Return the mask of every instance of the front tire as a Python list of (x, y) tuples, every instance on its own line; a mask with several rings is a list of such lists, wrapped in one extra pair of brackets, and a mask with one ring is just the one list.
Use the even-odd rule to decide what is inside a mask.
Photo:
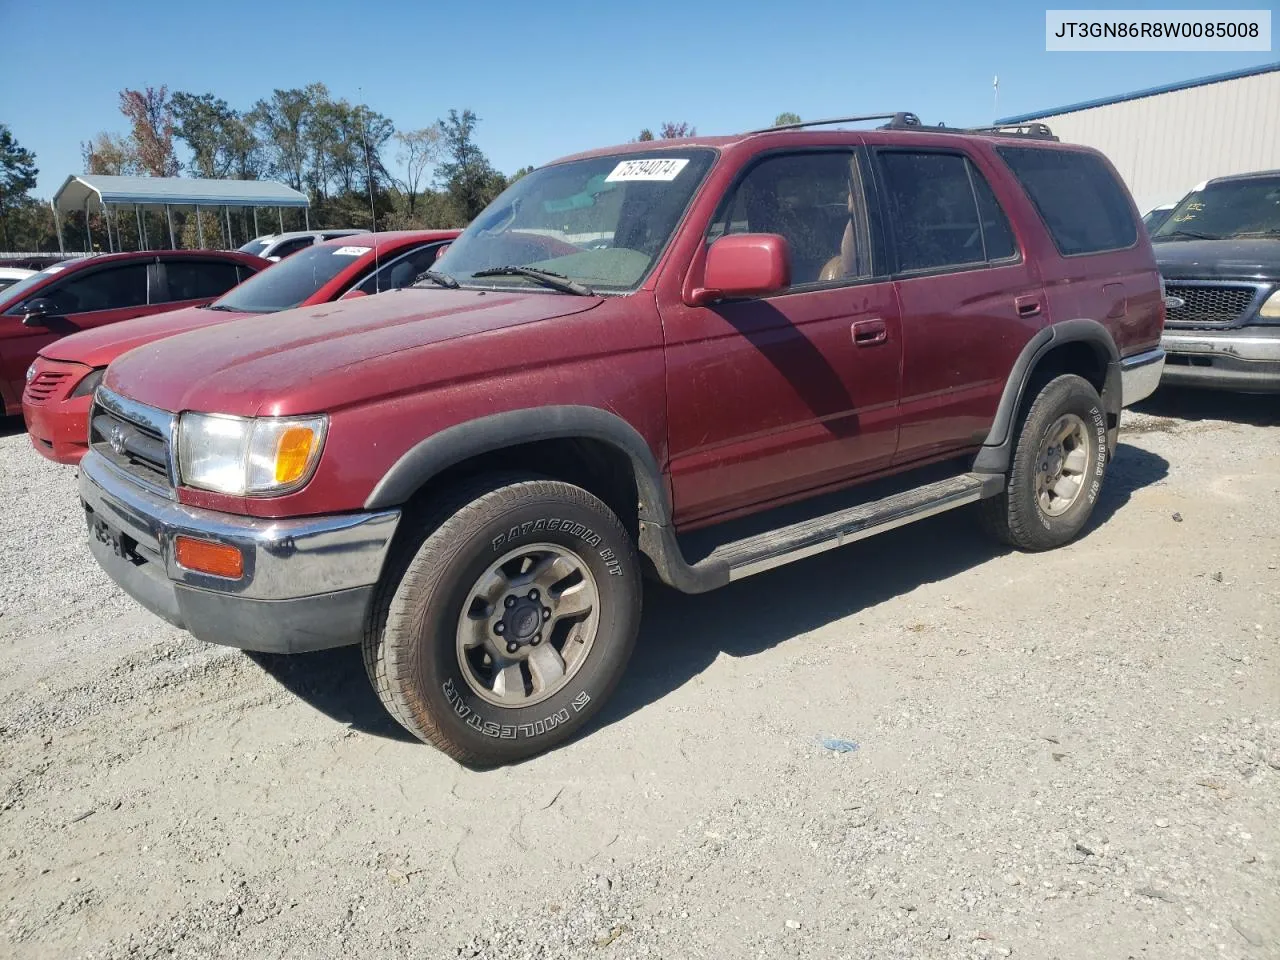
[(389, 564), (364, 644), (365, 663), (378, 695), (393, 717), (417, 737), (468, 765), (487, 766), (527, 758), (567, 740), (594, 715), (619, 682), (635, 643), (641, 608), (640, 568), (632, 541), (610, 508), (582, 488), (541, 477), (483, 478), (463, 492), (403, 543)]
[(1076, 537), (1087, 523), (1096, 502), (1108, 464), (1107, 421), (1100, 396), (1089, 382), (1074, 374), (1057, 375), (1040, 390), (1024, 417), (1003, 494), (982, 502), (983, 526), (1000, 542), (1027, 551), (1041, 551), (1062, 546)]

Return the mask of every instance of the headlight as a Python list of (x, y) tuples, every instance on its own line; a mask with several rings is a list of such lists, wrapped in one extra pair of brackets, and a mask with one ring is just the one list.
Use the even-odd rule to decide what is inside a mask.
[(26, 382), (29, 383), (33, 380), (36, 375), (36, 364), (32, 363), (26, 370), (25, 377)]
[(311, 478), (319, 458), (327, 428), (327, 417), (321, 416), (254, 419), (213, 414), (185, 413), (180, 417), (178, 445), (180, 479), (185, 485), (231, 495), (272, 496), (289, 492), (302, 486)]
[(86, 377), (83, 378), (70, 395), (73, 398), (90, 395), (95, 391), (97, 387), (101, 382), (105, 373), (106, 367), (93, 369)]
[(1267, 319), (1280, 319), (1280, 290), (1276, 290), (1263, 304), (1259, 312), (1260, 316)]

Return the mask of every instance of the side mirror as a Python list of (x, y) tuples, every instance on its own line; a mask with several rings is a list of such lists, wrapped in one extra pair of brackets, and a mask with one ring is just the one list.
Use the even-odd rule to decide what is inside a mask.
[(765, 296), (784, 290), (790, 285), (790, 256), (788, 244), (784, 237), (776, 234), (728, 234), (713, 242), (707, 253), (702, 287), (693, 291), (692, 305), (703, 305), (725, 299)]
[(54, 302), (50, 299), (41, 297), (33, 299), (26, 304), (22, 323), (26, 326), (42, 326), (46, 320), (55, 314), (56, 310)]

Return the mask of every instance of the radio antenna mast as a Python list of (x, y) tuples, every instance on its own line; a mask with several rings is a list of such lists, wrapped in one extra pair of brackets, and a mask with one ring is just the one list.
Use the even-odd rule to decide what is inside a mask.
[(360, 102), (358, 109), (360, 117), (362, 142), (366, 161), (366, 172), (370, 206), (374, 249), (374, 270), (375, 294), (380, 292), (379, 261), (379, 248), (377, 236), (376, 212), (373, 176), (365, 113), (366, 109), (364, 102), (362, 87), (358, 87)]

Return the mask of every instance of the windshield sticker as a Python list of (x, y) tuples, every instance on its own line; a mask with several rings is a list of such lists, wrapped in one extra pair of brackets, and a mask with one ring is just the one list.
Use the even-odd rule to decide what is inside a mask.
[(629, 160), (620, 162), (605, 179), (606, 182), (646, 181), (673, 181), (690, 161), (685, 158)]
[(337, 248), (334, 252), (334, 256), (344, 256), (357, 257), (369, 252), (372, 248), (367, 246), (344, 246)]

